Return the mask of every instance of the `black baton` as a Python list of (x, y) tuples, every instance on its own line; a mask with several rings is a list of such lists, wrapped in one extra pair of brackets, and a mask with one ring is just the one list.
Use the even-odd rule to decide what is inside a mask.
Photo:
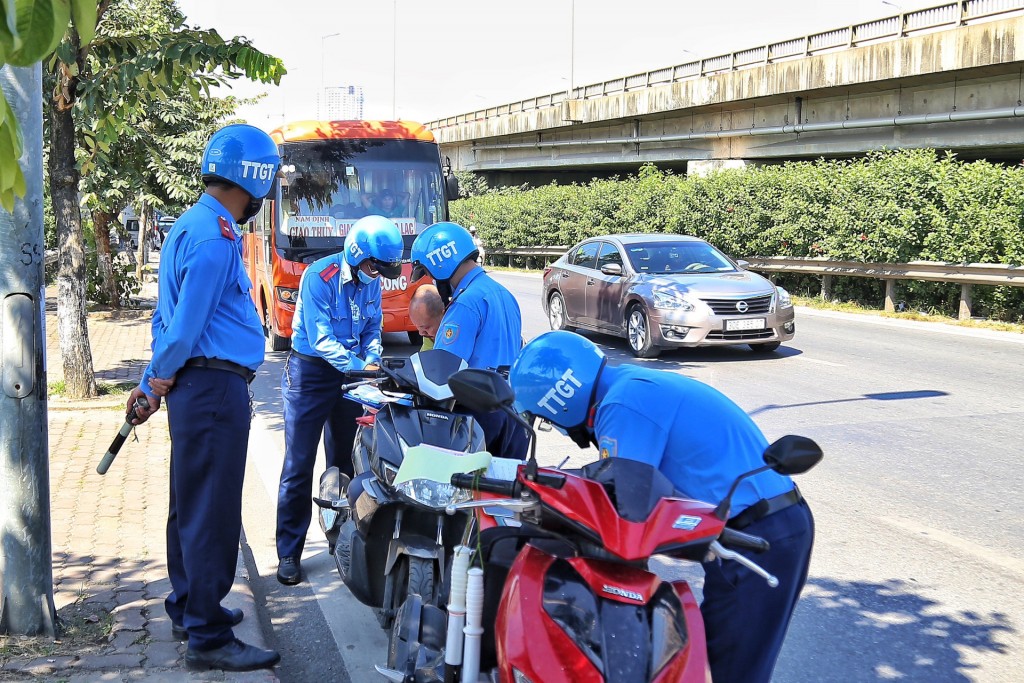
[(114, 438), (111, 444), (98, 465), (96, 469), (98, 474), (103, 475), (106, 473), (133, 428), (132, 419), (139, 419), (138, 411), (140, 408), (148, 411), (150, 406), (145, 396), (141, 396), (136, 399), (135, 405), (130, 413), (126, 415), (125, 423)]

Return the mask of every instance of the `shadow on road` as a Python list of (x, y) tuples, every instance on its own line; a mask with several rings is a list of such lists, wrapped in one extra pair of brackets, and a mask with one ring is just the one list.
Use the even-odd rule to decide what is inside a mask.
[(844, 683), (890, 680), (925, 683), (977, 681), (978, 668), (969, 662), (971, 655), (986, 653), (1004, 654), (1008, 650), (999, 637), (1015, 633), (1008, 615), (998, 612), (983, 614), (971, 611), (947, 612), (941, 604), (920, 594), (915, 583), (895, 579), (882, 582), (842, 581), (827, 579), (810, 579), (807, 584), (787, 640), (793, 643), (814, 643), (814, 649), (788, 648), (783, 651), (776, 672), (777, 680), (789, 682), (831, 680), (841, 670)]
[(932, 398), (948, 396), (948, 392), (937, 390), (913, 390), (911, 391), (881, 392), (866, 394), (858, 397), (789, 404), (768, 404), (752, 410), (748, 414), (752, 416), (772, 410), (820, 405), (854, 402), (869, 400), (884, 401), (906, 400)]
[(682, 368), (701, 368), (708, 364), (758, 362), (762, 363), (802, 355), (802, 349), (789, 346), (783, 346), (773, 352), (753, 352), (745, 345), (669, 349), (663, 350), (657, 358), (643, 359), (634, 357), (626, 340), (602, 334), (579, 331), (579, 333), (597, 345), (607, 356), (611, 365), (627, 363), (655, 369), (670, 370), (678, 370)]

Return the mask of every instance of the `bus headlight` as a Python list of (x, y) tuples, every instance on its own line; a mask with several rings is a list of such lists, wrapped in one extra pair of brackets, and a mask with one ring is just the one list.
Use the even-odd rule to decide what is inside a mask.
[(284, 287), (276, 287), (276, 291), (278, 299), (283, 302), (293, 304), (297, 301), (298, 295), (298, 290)]

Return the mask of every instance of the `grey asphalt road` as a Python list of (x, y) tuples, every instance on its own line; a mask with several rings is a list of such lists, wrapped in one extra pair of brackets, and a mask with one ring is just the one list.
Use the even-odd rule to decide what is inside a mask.
[[(918, 324), (800, 309), (796, 339), (769, 356), (754, 356), (743, 347), (670, 351), (645, 365), (691, 376), (721, 389), (751, 414), (770, 440), (791, 432), (815, 438), (827, 453), (822, 465), (799, 479), (816, 517), (817, 537), (810, 578), (773, 680), (783, 683), (897, 681), (1020, 682), (1024, 648), (1024, 519), (1017, 508), (1024, 454), (1020, 433), (1024, 418), (1024, 339), (1017, 335), (967, 332), (934, 324)], [(246, 535), (261, 575), (254, 580), (257, 598), (265, 601), (275, 630), (274, 640), (284, 657), (279, 672), (283, 680), (375, 681), (371, 665), (384, 659), (386, 639), (367, 608), (354, 601), (338, 580), (316, 522), (308, 537), (305, 565), (311, 581), (289, 589), (274, 581), (273, 500), (283, 447), (278, 381), (283, 357), (271, 356), (254, 385), (257, 417), (250, 457), (259, 476), (247, 478)], [(536, 275), (497, 274), (520, 301), (527, 339), (549, 329), (539, 304), (540, 280)], [(575, 465), (594, 459), (555, 432), (542, 433), (538, 440), (541, 462), (556, 463), (568, 455)], [(635, 362), (623, 340), (594, 335), (613, 363)], [(663, 562), (661, 571), (700, 583), (699, 569)], [(395, 352), (409, 353), (400, 336), (387, 339)]]

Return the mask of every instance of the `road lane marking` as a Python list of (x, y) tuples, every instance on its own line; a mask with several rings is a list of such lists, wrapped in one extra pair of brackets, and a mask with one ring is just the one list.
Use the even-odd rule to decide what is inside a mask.
[(806, 356), (801, 354), (801, 355), (795, 357), (804, 361), (828, 366), (833, 367), (847, 367), (843, 364), (836, 363), (818, 359), (806, 357)]

